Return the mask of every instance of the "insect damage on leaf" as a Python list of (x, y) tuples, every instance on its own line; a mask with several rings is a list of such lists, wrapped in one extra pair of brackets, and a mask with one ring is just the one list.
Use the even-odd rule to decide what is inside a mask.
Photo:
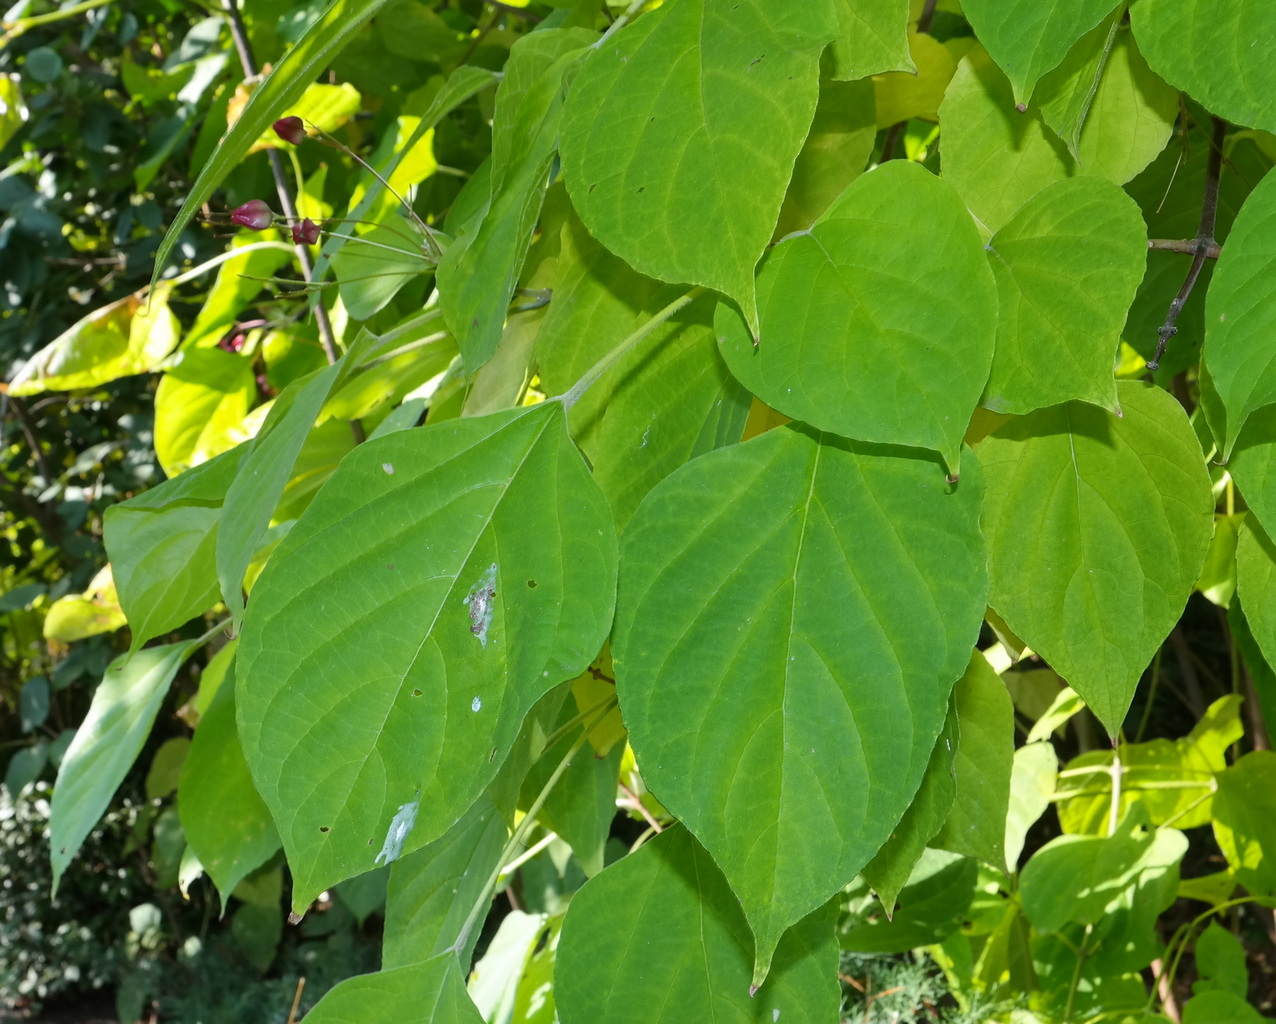
[(471, 623), (470, 630), (480, 641), (482, 645), (486, 646), (488, 632), (492, 621), (496, 591), (497, 564), (493, 563), (471, 590), (464, 600), (469, 609)]
[(384, 844), (373, 863), (388, 865), (400, 858), (404, 843), (414, 827), (420, 803), (420, 793), (418, 792), (415, 799), (400, 806), (389, 827)]

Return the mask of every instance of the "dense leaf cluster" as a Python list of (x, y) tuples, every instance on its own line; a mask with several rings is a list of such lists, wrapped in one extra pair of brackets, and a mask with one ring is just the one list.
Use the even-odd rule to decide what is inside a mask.
[[(340, 984), (313, 1010), (313, 1020), (816, 1021), (838, 1012), (837, 953), (925, 950), (964, 1009), (1009, 999), (1036, 1020), (1252, 1018), (1242, 944), (1213, 917), (1276, 900), (1271, 722), (1276, 721), (1276, 507), (1268, 472), (1276, 444), (1274, 74), (1261, 44), (1276, 37), (1276, 12), (1197, 0), (784, 0), (555, 1), (541, 6), (336, 0), (259, 31), (269, 3), (218, 19), (251, 79), (254, 53), (279, 57), (263, 80), (224, 90), (194, 142), (199, 171), (158, 250), (151, 288), (97, 309), (23, 364), (6, 386), (11, 397), (93, 388), (156, 372), (154, 449), (168, 479), (104, 513), (110, 573), (47, 611), (44, 634), (65, 640), (129, 626), (129, 649), (108, 667), (59, 770), (49, 827), (55, 885), (142, 750), (183, 666), (216, 642), (184, 714), (194, 737), (164, 763), (177, 791), (183, 885), (205, 873), (226, 900), (288, 866), (292, 912), (386, 885), (383, 968)], [(235, 236), (224, 254), (198, 264), (183, 235), (224, 183)], [(1188, 722), (1146, 739), (1160, 688), (1178, 690)], [(1224, 638), (1221, 675), (1183, 637), (1203, 615)], [(192, 81), (228, 74), (226, 50), (190, 57)], [(193, 318), (183, 290), (217, 270)], [(481, 931), (502, 886), (513, 908)], [(1194, 947), (1196, 987), (1174, 984)]]

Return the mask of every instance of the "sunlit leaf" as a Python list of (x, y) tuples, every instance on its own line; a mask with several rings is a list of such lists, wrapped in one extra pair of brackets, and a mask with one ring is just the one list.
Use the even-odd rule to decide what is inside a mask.
[(684, 828), (669, 829), (586, 884), (573, 898), (564, 924), (557, 959), (555, 998), (563, 1024), (677, 1024), (692, 1020), (737, 1024), (774, 1024), (775, 1020), (813, 1024), (834, 1019), (838, 1004), (832, 906), (819, 909), (794, 926), (779, 943), (767, 982), (751, 994), (752, 940), (737, 900), (713, 860)]
[[(615, 567), (615, 540), (606, 506), (567, 436), (561, 404), (549, 403), (524, 410), (385, 435), (352, 451), (287, 537), (256, 584), (239, 649), (240, 738), (259, 790), (276, 819), (294, 876), (294, 905), (300, 910), (327, 885), (396, 859), (445, 833), (496, 775), (531, 704), (553, 686), (580, 673), (596, 654), (610, 624)], [(351, 754), (342, 767), (316, 780), (311, 765), (335, 744)]]
[(1019, 414), (1072, 400), (1086, 401), (1112, 411), (1117, 411), (1113, 364), (1126, 314), (1144, 273), (1147, 235), (1136, 204), (1116, 186), (1097, 178), (1085, 177), (1056, 182), (1035, 195), (990, 239), (987, 256), (997, 282), (999, 306), (996, 347), (982, 404), (994, 411)]
[(982, 619), (985, 555), (975, 520), (983, 486), (973, 459), (956, 488), (947, 486), (939, 465), (901, 450), (854, 444), (804, 428), (786, 427), (697, 459), (668, 477), (650, 493), (624, 535), (620, 600), (613, 649), (621, 708), (647, 784), (711, 852), (741, 901), (758, 942), (755, 980), (760, 980), (783, 930), (822, 904), (871, 859), (916, 794), (944, 719), (951, 687), (965, 668)]
[(990, 551), (991, 591), (989, 602), (1016, 633), (1078, 691), (1112, 735), (1117, 733), (1143, 671), (1180, 615), (1200, 571), (1212, 532), (1214, 503), (1202, 453), (1181, 406), (1168, 393), (1141, 383), (1121, 382), (1117, 391), (1124, 418), (1075, 402), (1015, 418), (978, 446), (978, 456), (987, 474), (988, 490), (982, 520)]
[(1270, 58), (1272, 44), (1276, 39), (1276, 7), (1262, 3), (1217, 4), (1207, 0), (1143, 0), (1131, 5), (1130, 16), (1135, 37), (1153, 70), (1173, 86), (1184, 91), (1221, 117), (1234, 123), (1276, 132), (1276, 113), (1270, 99), (1276, 91), (1276, 64)]
[(754, 332), (757, 328), (753, 270), (771, 237), (794, 164), (817, 106), (820, 50), (839, 33), (832, 0), (819, 0), (781, 9), (760, 0), (680, 0), (645, 14), (594, 51), (574, 80), (564, 114), (561, 146), (564, 178), (579, 216), (597, 240), (640, 272), (661, 280), (708, 286), (736, 300)]
[(960, 199), (946, 183), (912, 162), (894, 161), (856, 179), (811, 229), (781, 242), (767, 258), (757, 279), (762, 338), (757, 347), (735, 308), (722, 303), (714, 320), (723, 353), (734, 375), (769, 406), (819, 428), (860, 440), (925, 447), (940, 451), (953, 474), (968, 421), (988, 375), (996, 323), (995, 286), (980, 239)]
[(49, 822), (54, 889), (91, 829), (97, 824), (149, 735), (154, 719), (176, 673), (200, 641), (187, 641), (144, 650), (113, 660), (93, 695), (91, 707), (62, 761), (54, 791)]

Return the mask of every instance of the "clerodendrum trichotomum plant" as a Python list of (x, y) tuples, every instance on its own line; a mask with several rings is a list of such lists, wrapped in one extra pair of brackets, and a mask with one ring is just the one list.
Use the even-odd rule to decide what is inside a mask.
[[(970, 1020), (1248, 1020), (1238, 921), (1276, 896), (1276, 674), (1276, 243), (1276, 4), (1252, 0), (661, 0), (513, 3), (334, 0), (275, 62), (207, 161), (158, 254), (157, 279), (145, 301), (97, 313), (28, 364), (11, 393), (95, 386), (127, 373), (158, 371), (156, 446), (170, 479), (108, 512), (105, 541), (132, 648), (109, 669), (58, 774), (50, 839), (61, 873), (137, 756), (181, 664), (212, 645), (177, 800), (192, 873), (206, 872), (224, 898), (283, 848), (294, 912), (368, 871), (387, 875), (382, 970), (341, 983), (311, 1013), (313, 1022), (520, 1020), (586, 1024), (837, 1020), (840, 952), (926, 951)], [(207, 267), (164, 276), (191, 218), (257, 149), (270, 148), (277, 189), (233, 210), (238, 236), (193, 327), (168, 312), (169, 294)], [(425, 52), (432, 78), (413, 94), (342, 85), (375, 42)], [(224, 343), (270, 277), (304, 284), (287, 325), (261, 320)], [(1228, 647), (1215, 695), (1182, 635), (1203, 620)], [(309, 331), (316, 359), (286, 373), (260, 334)], [(1148, 740), (1149, 709), (1180, 691), (1190, 721)], [(372, 120), (355, 132), (328, 115), (344, 88)], [(344, 161), (353, 190), (325, 190), (324, 161)], [(279, 393), (261, 407), (252, 380), (265, 358)], [(1173, 983), (1195, 948), (1196, 995)]]

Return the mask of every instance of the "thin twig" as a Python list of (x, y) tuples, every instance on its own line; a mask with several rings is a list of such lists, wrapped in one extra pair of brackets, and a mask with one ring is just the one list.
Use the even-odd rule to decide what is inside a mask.
[(917, 30), (919, 34), (928, 33), (937, 5), (938, 0), (926, 0), (918, 20)]
[(305, 984), (305, 976), (299, 977), (293, 1001), (288, 1019), (286, 1024), (294, 1024), (301, 997)]
[(20, 401), (12, 396), (7, 396), (8, 404), (18, 422), (27, 442), (40, 473), (44, 479), (46, 488), (52, 484), (54, 479), (41, 447), (38, 436), (34, 430), (34, 426)]
[(1214, 126), (1208, 162), (1200, 222), (1192, 251), (1193, 259), (1183, 286), (1171, 303), (1165, 322), (1158, 330), (1158, 344), (1153, 359), (1147, 363), (1148, 370), (1157, 370), (1170, 338), (1177, 333), (1176, 322), (1212, 249), (1218, 250), (1214, 235), (1216, 224), (1223, 145), (1228, 123), (1216, 117), (1212, 120)]
[[(1191, 255), (1196, 255), (1199, 243), (1196, 239), (1148, 239), (1148, 250), (1168, 251)], [(1217, 259), (1221, 252), (1221, 246), (1216, 242), (1212, 242), (1206, 248), (1204, 255), (1206, 259)]]
[[(245, 77), (250, 79), (256, 77), (258, 72), (246, 30), (238, 8), (237, 0), (221, 0)], [(268, 154), (277, 193), (283, 212), (290, 222), (298, 222), (297, 210), (290, 191), (280, 156), (276, 149), (270, 148)], [(332, 327), (325, 307), (316, 302), (314, 310), (322, 347), (330, 364), (335, 363), (339, 356)], [(296, 250), (303, 277), (307, 285), (312, 281), (313, 267), (307, 247), (298, 243)]]

